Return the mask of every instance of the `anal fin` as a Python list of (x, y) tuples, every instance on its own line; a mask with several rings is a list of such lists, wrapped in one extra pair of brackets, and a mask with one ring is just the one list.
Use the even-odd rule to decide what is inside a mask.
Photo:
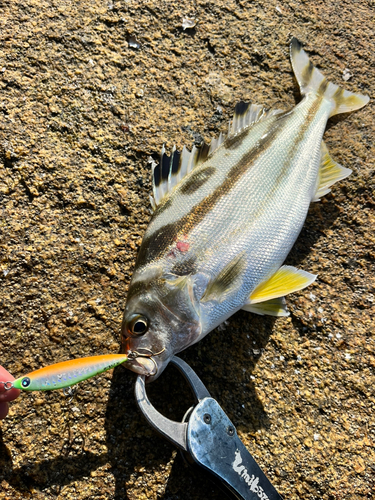
[(250, 296), (248, 304), (255, 304), (277, 298), (282, 297), (287, 294), (295, 292), (304, 288), (311, 284), (315, 280), (317, 276), (291, 266), (282, 266), (273, 276), (266, 281), (257, 286)]
[(275, 298), (264, 302), (253, 304), (249, 303), (244, 305), (242, 309), (246, 311), (260, 315), (268, 315), (272, 316), (281, 317), (289, 316), (289, 312), (287, 308), (285, 298), (280, 296), (279, 298)]
[(324, 141), (322, 141), (321, 148), (321, 161), (320, 168), (318, 176), (318, 183), (316, 192), (312, 201), (319, 201), (321, 197), (330, 192), (331, 191), (330, 187), (335, 183), (349, 176), (353, 171), (342, 166), (333, 160), (329, 153)]

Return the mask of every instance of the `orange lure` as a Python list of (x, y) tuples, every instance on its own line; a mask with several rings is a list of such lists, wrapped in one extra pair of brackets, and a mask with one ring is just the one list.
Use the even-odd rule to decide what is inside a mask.
[(127, 361), (128, 357), (123, 354), (109, 354), (80, 358), (62, 362), (39, 369), (17, 379), (12, 382), (7, 382), (7, 389), (15, 388), (26, 391), (42, 391), (66, 388), (113, 368)]

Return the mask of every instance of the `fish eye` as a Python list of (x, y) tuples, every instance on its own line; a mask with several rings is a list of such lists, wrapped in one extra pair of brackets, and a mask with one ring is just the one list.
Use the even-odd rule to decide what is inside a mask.
[(129, 321), (127, 329), (130, 335), (135, 336), (139, 336), (143, 335), (147, 332), (148, 328), (148, 319), (145, 317), (141, 315), (136, 315)]
[(30, 382), (30, 378), (26, 377), (22, 379), (21, 383), (22, 387), (26, 388), (27, 387), (29, 386), (31, 381)]

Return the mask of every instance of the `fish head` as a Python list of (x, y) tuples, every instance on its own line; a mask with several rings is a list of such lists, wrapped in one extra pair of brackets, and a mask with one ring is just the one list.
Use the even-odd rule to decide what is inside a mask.
[(202, 328), (199, 313), (199, 304), (194, 295), (193, 281), (190, 277), (169, 275), (156, 278), (150, 282), (140, 281), (133, 281), (129, 289), (127, 302), (124, 313), (121, 333), (122, 337), (122, 351), (130, 357), (125, 366), (135, 372), (146, 376), (148, 381), (152, 381), (158, 378), (174, 355), (199, 340)]

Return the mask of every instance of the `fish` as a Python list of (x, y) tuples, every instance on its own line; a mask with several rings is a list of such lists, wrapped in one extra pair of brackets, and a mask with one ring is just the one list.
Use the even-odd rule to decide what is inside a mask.
[(6, 382), (4, 387), (8, 390), (15, 388), (24, 391), (43, 391), (61, 389), (72, 386), (82, 381), (90, 378), (110, 369), (114, 368), (128, 360), (128, 356), (124, 354), (109, 354), (105, 355), (100, 355), (75, 359), (61, 362), (41, 368), (16, 379), (12, 382)]
[(352, 171), (340, 165), (331, 157), (323, 140), (323, 136), (328, 119), (334, 115), (360, 109), (368, 103), (369, 96), (352, 93), (328, 81), (312, 63), (298, 40), (293, 37), (290, 44), (291, 64), (302, 95), (301, 101), (290, 110), (266, 109), (263, 105), (242, 103), (237, 104), (227, 135), (221, 134), (208, 144), (179, 151), (174, 147), (168, 156), (163, 145), (160, 163), (152, 162), (153, 194), (150, 201), (154, 211), (140, 247), (127, 296), (121, 330), (122, 351), (130, 357), (126, 367), (152, 381), (162, 373), (172, 356), (193, 345), (241, 308), (251, 313), (280, 317), (289, 315), (284, 295), (303, 289), (317, 279), (315, 274), (283, 264), (302, 228), (311, 202), (315, 202), (330, 191), (333, 184), (347, 177)]

